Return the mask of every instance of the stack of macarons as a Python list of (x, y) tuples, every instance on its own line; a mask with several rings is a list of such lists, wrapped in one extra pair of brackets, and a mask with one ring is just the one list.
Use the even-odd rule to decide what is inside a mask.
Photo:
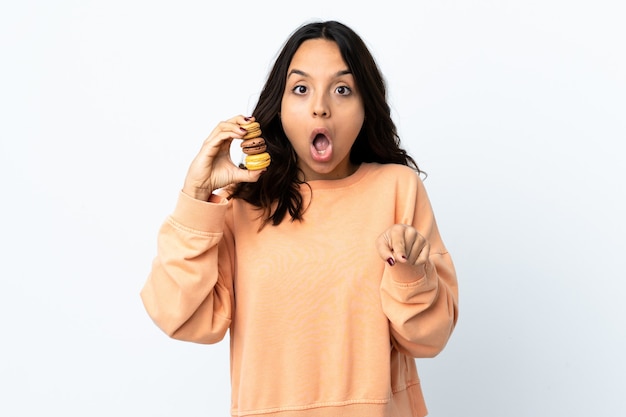
[(264, 139), (260, 137), (262, 133), (258, 122), (250, 122), (241, 126), (248, 132), (242, 138), (241, 148), (245, 155), (245, 165), (248, 170), (260, 170), (265, 168), (270, 165), (271, 159), (269, 153), (265, 152), (267, 148)]

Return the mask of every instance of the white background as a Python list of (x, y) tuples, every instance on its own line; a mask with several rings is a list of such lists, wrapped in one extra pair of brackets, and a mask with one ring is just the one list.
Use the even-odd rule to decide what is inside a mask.
[(251, 111), (274, 57), (290, 33), (302, 23), (320, 18), (341, 20), (354, 28), (370, 47), (388, 81), (389, 99), (404, 144), (429, 175), (426, 182), (444, 238), (457, 265), (461, 297), (459, 325), (445, 351), (438, 358), (417, 360), (431, 416), (603, 416), (624, 416), (625, 402), (625, 221), (623, 143), (626, 138), (626, 7), (622, 1), (387, 1), (376, 3), (317, 0), (313, 2), (69, 0), (48, 1), (2, 0), (0, 13), (0, 189), (2, 193), (0, 244), (0, 416), (227, 416), (229, 407), (228, 340), (211, 347), (169, 340), (146, 316), (138, 296), (154, 255), (157, 229), (174, 204), (187, 168), (204, 138), (220, 120)]

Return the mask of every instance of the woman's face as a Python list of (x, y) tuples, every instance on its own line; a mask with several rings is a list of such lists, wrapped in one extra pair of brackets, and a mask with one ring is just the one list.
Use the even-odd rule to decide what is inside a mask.
[(360, 93), (357, 89), (354, 78), (343, 59), (336, 42), (322, 39), (312, 39), (302, 43), (292, 58), (287, 74), (286, 85), (281, 104), (281, 120), (285, 132), (298, 157), (298, 165), (304, 174), (304, 180), (335, 179), (344, 178), (352, 174), (358, 168), (349, 162), (350, 151), (364, 122), (364, 108)]

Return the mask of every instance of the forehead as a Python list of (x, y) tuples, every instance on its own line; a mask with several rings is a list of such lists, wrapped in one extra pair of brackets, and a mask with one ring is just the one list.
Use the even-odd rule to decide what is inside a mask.
[(289, 68), (303, 69), (307, 68), (309, 69), (332, 66), (332, 70), (336, 71), (340, 69), (347, 69), (347, 65), (344, 61), (338, 46), (334, 41), (323, 39), (311, 39), (305, 41), (301, 44), (292, 58)]

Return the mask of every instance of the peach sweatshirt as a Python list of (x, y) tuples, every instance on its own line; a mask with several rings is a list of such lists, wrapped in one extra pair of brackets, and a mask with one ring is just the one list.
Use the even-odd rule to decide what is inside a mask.
[[(231, 350), (232, 415), (272, 417), (420, 417), (427, 414), (413, 357), (432, 357), (444, 349), (457, 320), (457, 284), (454, 266), (439, 234), (430, 203), (421, 180), (411, 168), (398, 165), (362, 164), (352, 176), (334, 181), (312, 181), (300, 188), (308, 205), (303, 222), (287, 219), (278, 226), (268, 225), (259, 231), (261, 212), (240, 199), (227, 200), (214, 194), (209, 202), (196, 201), (181, 192), (174, 213), (164, 222), (158, 237), (158, 254), (141, 294), (145, 308), (156, 324), (172, 338), (201, 343), (214, 343), (223, 339), (229, 330)], [(374, 243), (378, 236), (394, 223), (412, 224), (430, 243), (429, 263), (420, 267), (397, 263), (392, 267), (379, 257)]]

